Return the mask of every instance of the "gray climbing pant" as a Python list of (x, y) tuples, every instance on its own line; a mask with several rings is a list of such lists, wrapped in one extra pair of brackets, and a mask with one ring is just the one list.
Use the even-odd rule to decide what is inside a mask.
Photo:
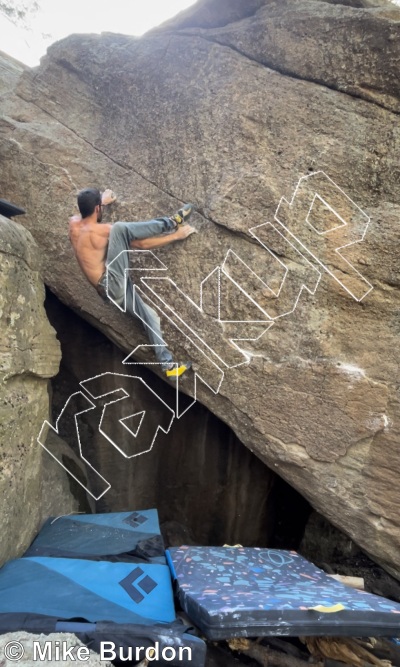
[(141, 319), (150, 343), (155, 346), (154, 351), (158, 362), (165, 364), (171, 362), (173, 358), (162, 337), (160, 319), (156, 311), (144, 302), (138, 293), (134, 289), (128, 273), (130, 253), (132, 241), (144, 239), (171, 231), (175, 228), (174, 222), (167, 217), (163, 217), (143, 222), (117, 222), (113, 224), (110, 233), (106, 261), (106, 270), (100, 279), (97, 288), (100, 295), (104, 298), (110, 298), (122, 307), (125, 302), (126, 312), (135, 317)]

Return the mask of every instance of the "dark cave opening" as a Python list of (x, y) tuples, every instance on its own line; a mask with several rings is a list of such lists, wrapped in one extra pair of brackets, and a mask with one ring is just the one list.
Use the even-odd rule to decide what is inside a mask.
[[(95, 504), (96, 512), (123, 511), (157, 507), (166, 542), (172, 544), (193, 543), (211, 545), (240, 543), (249, 546), (295, 549), (299, 547), (312, 508), (303, 497), (244, 446), (229, 427), (198, 401), (185, 415), (175, 422), (167, 434), (159, 433), (151, 451), (144, 455), (126, 459), (98, 433), (99, 415), (95, 409), (80, 416), (80, 428), (89, 452), (88, 459), (96, 470), (111, 484), (111, 488)], [(126, 373), (129, 368), (121, 365), (125, 355), (100, 332), (61, 303), (49, 290), (46, 299), (46, 308), (49, 319), (55, 329), (62, 348), (62, 359), (59, 374), (52, 380), (52, 418), (54, 423), (71, 395), (81, 389), (80, 382), (104, 373)], [(151, 377), (152, 386), (157, 388), (157, 394), (168, 402), (175, 390), (144, 367), (140, 372), (145, 382)], [(70, 419), (61, 424), (60, 437), (78, 453), (74, 420)], [(109, 376), (105, 376), (102, 393), (116, 389)], [(141, 397), (139, 410), (150, 409), (147, 398)], [(94, 484), (93, 474), (87, 468), (89, 483)]]

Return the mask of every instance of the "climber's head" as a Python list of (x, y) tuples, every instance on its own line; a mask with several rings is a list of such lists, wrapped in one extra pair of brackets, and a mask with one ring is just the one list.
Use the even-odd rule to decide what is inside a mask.
[(92, 215), (98, 206), (97, 213), (97, 221), (101, 223), (102, 215), (101, 194), (99, 190), (95, 188), (87, 188), (82, 190), (78, 193), (77, 200), (80, 213), (83, 219), (88, 217)]

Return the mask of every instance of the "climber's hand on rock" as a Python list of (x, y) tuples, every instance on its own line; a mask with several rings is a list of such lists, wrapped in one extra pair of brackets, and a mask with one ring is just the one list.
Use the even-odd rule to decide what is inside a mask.
[(179, 240), (183, 240), (189, 236), (194, 233), (197, 233), (197, 230), (193, 227), (187, 224), (185, 225), (181, 225), (177, 230), (175, 234), (176, 234), (176, 238)]
[(114, 192), (110, 189), (106, 189), (102, 194), (102, 205), (107, 205), (112, 203), (116, 200), (116, 196)]

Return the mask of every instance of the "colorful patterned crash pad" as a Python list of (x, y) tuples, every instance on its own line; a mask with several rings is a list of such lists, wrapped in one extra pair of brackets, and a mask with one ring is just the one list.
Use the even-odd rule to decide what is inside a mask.
[(241, 636), (312, 635), (353, 636), (400, 636), (400, 605), (387, 599), (350, 588), (335, 580), (293, 551), (255, 548), (211, 547), (184, 547), (168, 549), (167, 557), (172, 573), (177, 582), (178, 595), (181, 605), (193, 623), (202, 630), (208, 639), (217, 640)]

